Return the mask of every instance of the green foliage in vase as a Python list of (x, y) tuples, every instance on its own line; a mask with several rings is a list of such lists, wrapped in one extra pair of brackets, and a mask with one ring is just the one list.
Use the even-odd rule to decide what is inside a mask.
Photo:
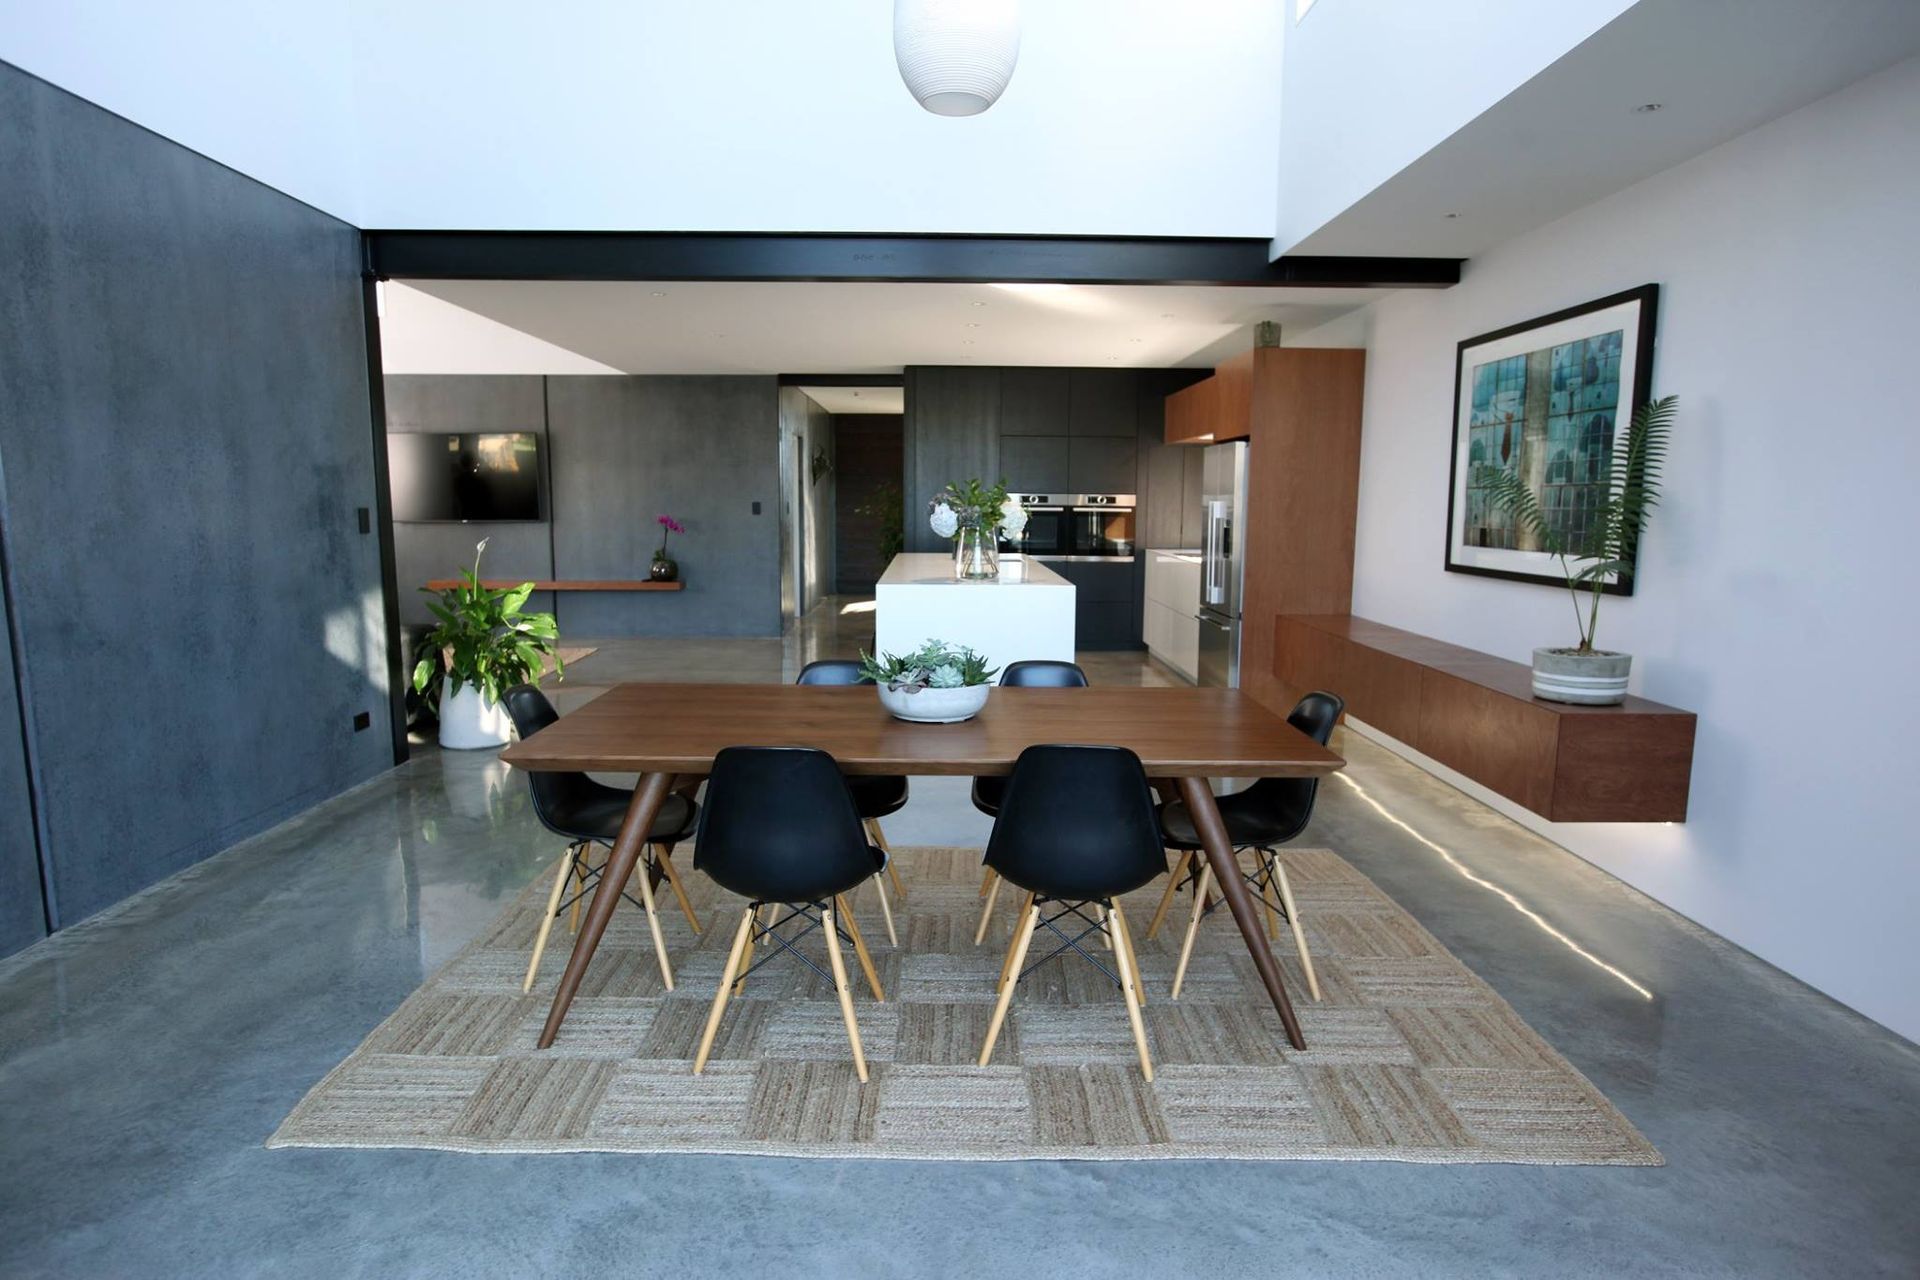
[[(444, 591), (428, 607), (440, 623), (424, 641), (433, 654), (443, 658), (447, 694), (457, 694), (465, 684), (478, 687), (489, 701), (498, 702), (505, 689), (537, 679), (549, 657), (557, 674), (565, 670), (557, 652), (557, 623), (552, 614), (522, 612), (535, 586), (530, 582), (499, 589), (484, 587), (478, 576), (486, 539), (477, 544), (474, 567), (461, 571), (461, 583)], [(422, 693), (442, 673), (433, 657), (421, 658), (413, 672), (413, 688)]]
[(862, 675), (894, 691), (917, 691), (923, 688), (959, 688), (989, 684), (999, 669), (987, 666), (985, 659), (972, 649), (929, 640), (917, 650), (905, 655), (860, 653)]
[(1678, 398), (1672, 395), (1642, 404), (1633, 415), (1624, 439), (1617, 442), (1598, 502), (1587, 510), (1584, 532), (1575, 539), (1553, 525), (1534, 492), (1514, 470), (1484, 465), (1476, 470), (1475, 483), (1485, 487), (1492, 502), (1534, 533), (1542, 549), (1556, 558), (1572, 595), (1580, 641), (1575, 652), (1592, 653), (1599, 605), (1609, 574), (1624, 582), (1632, 578), (1638, 541), (1659, 498), (1662, 472)]
[[(941, 506), (951, 510), (958, 528), (996, 528), (1001, 522), (1009, 494), (1004, 479), (989, 487), (976, 478), (961, 482), (948, 484), (928, 501), (929, 516), (937, 515)], [(935, 528), (938, 533), (941, 525), (936, 521)], [(940, 536), (952, 536), (950, 531)]]
[(900, 485), (888, 483), (878, 488), (867, 502), (853, 508), (856, 514), (877, 521), (879, 528), (879, 550), (882, 566), (888, 564), (905, 549), (903, 492)]

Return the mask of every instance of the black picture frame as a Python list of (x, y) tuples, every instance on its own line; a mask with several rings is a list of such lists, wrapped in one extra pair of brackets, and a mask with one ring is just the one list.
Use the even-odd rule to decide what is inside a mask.
[[(1650, 283), (1466, 339), (1457, 344), (1455, 378), (1450, 412), (1452, 424), (1448, 477), (1447, 523), (1444, 532), (1444, 568), (1448, 572), (1566, 588), (1565, 578), (1558, 573), (1481, 563), (1463, 563), (1458, 556), (1464, 545), (1456, 535), (1456, 520), (1462, 500), (1463, 413), (1462, 405), (1469, 355), (1479, 349), (1586, 316), (1631, 306), (1633, 319), (1630, 331), (1623, 334), (1623, 348), (1633, 351), (1633, 366), (1626, 401), (1615, 413), (1616, 430), (1623, 429), (1633, 413), (1651, 398), (1659, 285)], [(1606, 583), (1602, 589), (1608, 595), (1631, 596), (1638, 573)], [(1475, 548), (1475, 553), (1485, 558), (1497, 558), (1501, 549)], [(1505, 553), (1519, 558), (1533, 553), (1513, 551)]]

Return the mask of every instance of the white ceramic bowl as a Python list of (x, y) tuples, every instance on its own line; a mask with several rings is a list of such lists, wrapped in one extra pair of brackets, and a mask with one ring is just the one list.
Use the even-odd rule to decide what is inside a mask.
[(953, 723), (967, 720), (978, 714), (986, 702), (991, 686), (985, 684), (967, 687), (940, 689), (928, 687), (915, 691), (893, 691), (883, 684), (876, 686), (881, 702), (892, 715), (903, 720), (927, 723)]

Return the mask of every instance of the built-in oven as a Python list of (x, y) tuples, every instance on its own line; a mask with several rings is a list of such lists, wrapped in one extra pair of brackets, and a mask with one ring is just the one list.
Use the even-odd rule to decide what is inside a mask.
[(1135, 553), (1135, 496), (1130, 494), (1076, 494), (1068, 514), (1068, 554), (1073, 557), (1106, 560), (1132, 560)]
[(1028, 516), (1026, 527), (1018, 538), (1000, 537), (1000, 551), (1047, 559), (1058, 559), (1070, 554), (1068, 512), (1076, 495), (1059, 495), (1040, 493), (1014, 493), (1009, 496), (1021, 504)]

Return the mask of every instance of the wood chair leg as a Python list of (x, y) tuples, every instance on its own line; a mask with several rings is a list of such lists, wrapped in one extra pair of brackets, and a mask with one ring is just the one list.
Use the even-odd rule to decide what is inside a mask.
[(1311, 998), (1318, 1003), (1321, 999), (1321, 994), (1299, 913), (1284, 867), (1276, 853), (1273, 863), (1275, 876), (1308, 985)]
[(904, 901), (908, 896), (908, 891), (900, 874), (890, 846), (878, 819), (867, 819), (866, 823), (871, 833), (872, 842), (887, 855), (886, 871), (894, 889), (895, 895)]
[(1025, 927), (1017, 929), (1005, 968), (1005, 975), (1000, 984), (1000, 992), (978, 1062), (983, 1067), (988, 1065), (1001, 1030), (1031, 941), (1039, 926), (1039, 911), (1029, 903), (1026, 915)]
[(530, 992), (557, 912), (560, 899), (572, 869), (577, 846), (569, 846), (567, 853), (561, 861), (542, 919), (523, 986), (523, 994)]
[(657, 911), (650, 870), (643, 862), (638, 877), (646, 915), (665, 989), (670, 992), (674, 989), (672, 972)]
[(998, 875), (991, 867), (983, 868), (982, 878), (976, 897), (984, 897), (987, 893), (989, 888)]
[(1202, 868), (1201, 878), (1195, 887), (1189, 926), (1181, 948), (1171, 992), (1171, 998), (1178, 999), (1192, 951), (1212, 880), (1211, 864)]
[[(877, 875), (873, 878), (886, 932), (891, 946), (898, 947), (898, 940), (884, 877)], [(852, 917), (850, 908), (847, 913), (850, 921)]]
[(876, 1002), (884, 1002), (885, 996), (869, 953), (851, 909), (843, 896), (836, 896), (835, 902), (842, 915), (843, 921), (854, 946), (857, 958)]
[(1116, 937), (1114, 947), (1115, 962), (1119, 970), (1128, 1015), (1144, 1077), (1149, 1083), (1155, 1078), (1143, 1023), (1137, 970), (1133, 964), (1131, 942), (1127, 936), (1122, 909), (1116, 900), (1109, 915)]
[(976, 931), (974, 946), (980, 946), (990, 923), (1001, 881), (997, 875), (989, 889)]
[(841, 950), (833, 910), (830, 906), (823, 909), (823, 923), (831, 969), (859, 1080), (864, 1084), (868, 1079), (868, 1072)]
[[(771, 946), (771, 927), (778, 918), (779, 905), (772, 903), (766, 903), (750, 912), (756, 929), (750, 931), (750, 939), (757, 937), (757, 945), (764, 947)], [(746, 970), (751, 964), (743, 964), (740, 975), (734, 985), (734, 996), (737, 997), (743, 993), (746, 980)], [(750, 940), (748, 951), (756, 942)], [(761, 912), (765, 912), (765, 920), (761, 919)]]
[(656, 846), (657, 858), (663, 872), (693, 932), (697, 935), (702, 932), (702, 927), (682, 881), (678, 874), (672, 859), (670, 850), (663, 846)]
[(1114, 950), (1114, 939), (1107, 908), (1103, 906), (1096, 906), (1096, 920), (1100, 926), (1100, 935), (1103, 949), (1110, 951)]
[(1191, 862), (1193, 855), (1188, 851), (1182, 851), (1179, 855), (1169, 878), (1168, 884), (1150, 922), (1146, 936), (1149, 941), (1156, 936)]
[(1264, 912), (1269, 941), (1277, 941), (1279, 936), (1278, 923), (1279, 914), (1270, 892), (1270, 883), (1273, 878), (1271, 868), (1272, 855), (1269, 851), (1256, 849), (1255, 854), (1259, 873), (1256, 885)]
[(1126, 948), (1126, 960), (1134, 977), (1134, 985), (1139, 1004), (1143, 1007), (1147, 1002), (1147, 993), (1143, 976), (1139, 963), (1130, 924), (1125, 919), (1117, 910), (1109, 917), (1110, 923), (1117, 924), (1116, 941), (1123, 942)]
[(756, 910), (749, 905), (744, 911), (735, 935), (697, 1051), (693, 1072), (697, 1075), (703, 1072), (730, 993), (735, 969), (740, 965)]
[(579, 881), (579, 887), (569, 913), (569, 934), (577, 934), (588, 877), (591, 844), (583, 843), (573, 865)]
[(1015, 946), (1020, 935), (1029, 928), (1034, 908), (1034, 893), (1030, 891), (1025, 893), (1021, 907), (1016, 917), (1016, 922), (1013, 935), (1009, 940), (998, 982), (1005, 983), (1013, 963)]

